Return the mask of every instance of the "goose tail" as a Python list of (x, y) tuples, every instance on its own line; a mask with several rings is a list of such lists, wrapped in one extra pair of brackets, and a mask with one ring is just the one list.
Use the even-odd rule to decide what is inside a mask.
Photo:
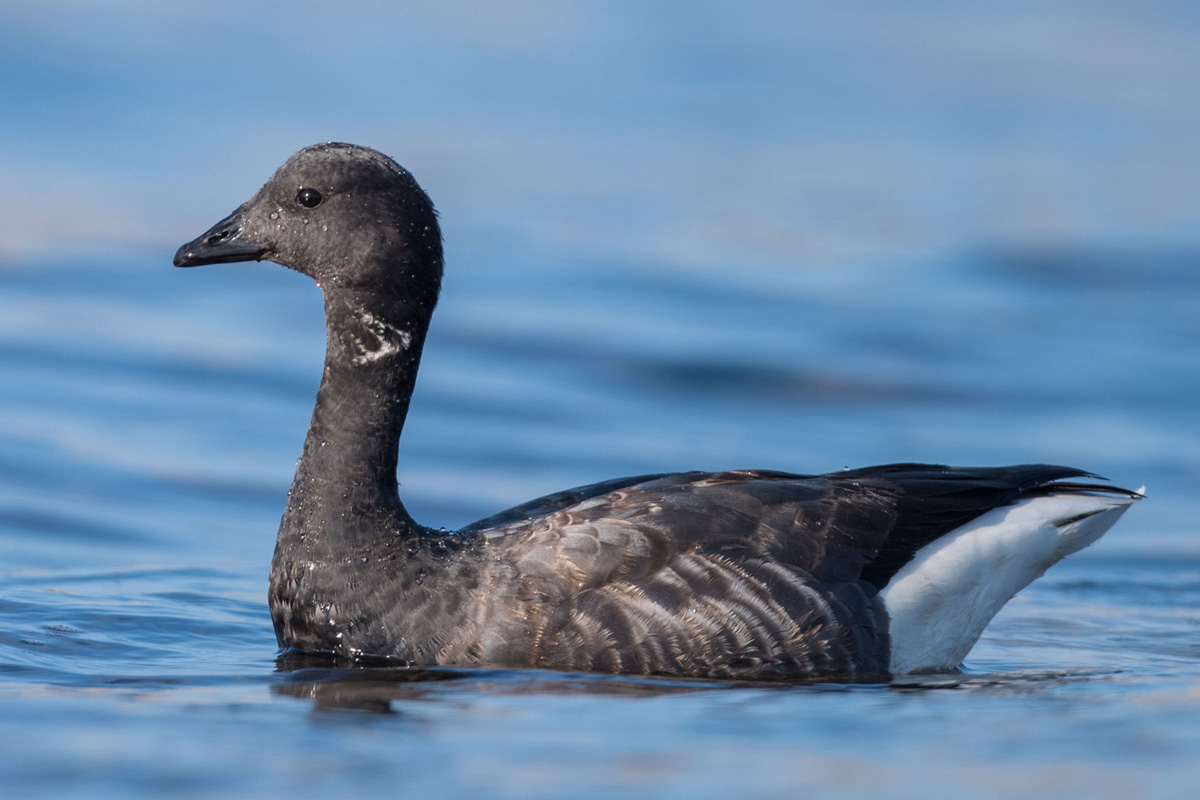
[(950, 670), (960, 665), (989, 622), (1009, 599), (1063, 558), (1097, 541), (1143, 493), (1094, 484), (1059, 482), (1039, 487), (1012, 504), (995, 508), (924, 546), (888, 583), (879, 594), (889, 616), (890, 670), (893, 674)]

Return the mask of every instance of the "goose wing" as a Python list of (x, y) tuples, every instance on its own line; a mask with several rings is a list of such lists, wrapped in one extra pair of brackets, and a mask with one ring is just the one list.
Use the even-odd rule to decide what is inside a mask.
[(815, 476), (766, 471), (665, 474), (612, 481), (541, 498), (465, 528), (493, 559), (478, 623), (486, 641), (480, 654), (487, 661), (575, 669), (736, 677), (817, 674), (880, 674), (888, 670), (887, 618), (876, 598), (878, 591), (924, 545), (993, 508), (1062, 479), (1086, 474), (1073, 468), (1042, 465), (1000, 468), (950, 468), (937, 465), (899, 464)]
[[(500, 547), (518, 547), (532, 535), (541, 541), (561, 533), (596, 538), (608, 527), (643, 531), (647, 545), (623, 556), (630, 569), (643, 552), (647, 571), (672, 553), (702, 551), (732, 559), (763, 558), (801, 570), (814, 579), (828, 582), (864, 580), (879, 590), (920, 548), (988, 511), (1067, 478), (1096, 476), (1071, 467), (1048, 465), (973, 468), (923, 464), (893, 464), (818, 475), (805, 475), (763, 470), (653, 474), (605, 481), (541, 497), (467, 526), (459, 535), (480, 536)], [(1123, 489), (1090, 484), (1077, 486), (1078, 490), (1128, 493)]]

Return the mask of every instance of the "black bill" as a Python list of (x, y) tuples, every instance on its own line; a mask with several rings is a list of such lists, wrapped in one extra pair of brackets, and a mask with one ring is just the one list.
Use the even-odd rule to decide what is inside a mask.
[(200, 236), (179, 248), (174, 258), (174, 265), (178, 267), (190, 267), (208, 264), (261, 260), (269, 248), (248, 240), (243, 232), (246, 219), (247, 207), (243, 205)]

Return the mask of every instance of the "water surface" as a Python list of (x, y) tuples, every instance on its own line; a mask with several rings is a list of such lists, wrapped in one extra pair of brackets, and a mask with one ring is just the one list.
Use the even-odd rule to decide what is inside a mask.
[[(0, 80), (13, 107), (0, 130), (0, 494), (0, 781), (14, 797), (277, 797), (285, 794), (543, 797), (865, 796), (1191, 797), (1200, 781), (1200, 258), (1196, 105), (1197, 21), (1186, 7), (1016, 6), (1002, 19), (980, 5), (877, 5), (862, 19), (821, 5), (735, 13), (716, 4), (638, 11), (522, 3), (505, 16), (469, 2), (401, 17), (388, 5), (330, 16), (318, 5), (147, 7), (128, 1), (102, 14), (83, 5), (12, 5), (0, 43)], [(1096, 546), (1057, 566), (1004, 609), (958, 674), (871, 684), (746, 685), (517, 671), (402, 672), (383, 665), (333, 665), (277, 656), (264, 596), (271, 547), (318, 383), (324, 342), (319, 291), (305, 278), (268, 263), (173, 270), (171, 253), (246, 198), (294, 148), (325, 138), (358, 140), (391, 152), (417, 175), (443, 211), (448, 271), (401, 448), (400, 487), (410, 512), (427, 525), (456, 527), (543, 493), (614, 476), (683, 469), (766, 468), (810, 473), (906, 459), (971, 465), (1053, 461), (1087, 468), (1150, 495)]]

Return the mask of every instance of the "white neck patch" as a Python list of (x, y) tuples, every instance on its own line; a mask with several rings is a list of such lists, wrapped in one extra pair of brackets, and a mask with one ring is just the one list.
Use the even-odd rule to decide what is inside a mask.
[(370, 334), (375, 338), (374, 342), (365, 342), (357, 336), (353, 336), (353, 347), (359, 353), (352, 358), (352, 363), (357, 366), (362, 366), (399, 353), (405, 350), (410, 346), (412, 339), (411, 333), (396, 327), (363, 310), (356, 310), (356, 315)]

